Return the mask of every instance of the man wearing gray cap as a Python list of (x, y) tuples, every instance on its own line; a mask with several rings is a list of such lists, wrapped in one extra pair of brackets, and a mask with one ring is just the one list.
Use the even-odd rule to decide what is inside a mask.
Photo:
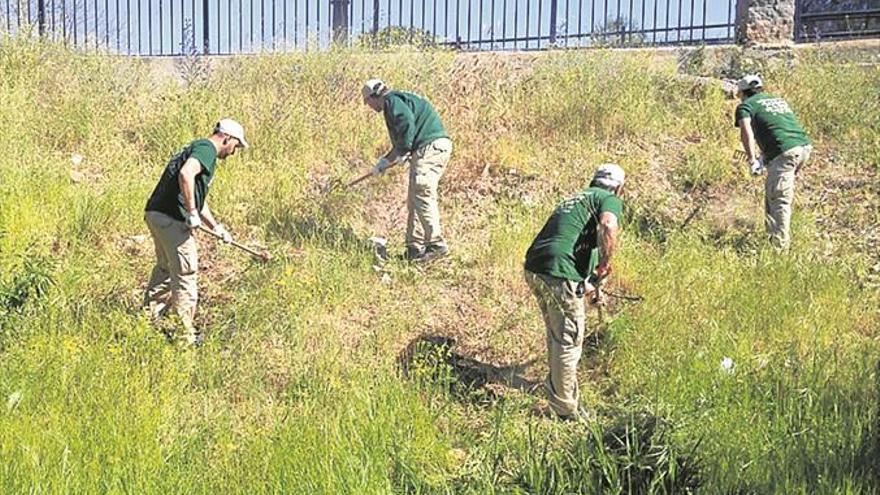
[(392, 90), (380, 79), (370, 79), (362, 88), (363, 101), (374, 111), (383, 113), (392, 144), (392, 149), (378, 160), (372, 171), (374, 175), (380, 175), (397, 162), (406, 160), (410, 161), (408, 197), (407, 204), (408, 210), (405, 259), (417, 262), (426, 262), (448, 254), (448, 246), (442, 235), (438, 202), (438, 186), (452, 152), (452, 144), (433, 106), (425, 98), (409, 92)]
[(560, 419), (576, 419), (583, 414), (579, 404), (577, 369), (585, 333), (585, 307), (583, 299), (586, 295), (596, 295), (596, 287), (603, 283), (611, 271), (611, 261), (616, 249), (620, 218), (623, 206), (621, 198), (625, 177), (623, 169), (615, 164), (603, 164), (597, 169), (588, 188), (562, 201), (556, 208), (526, 253), (525, 278), (535, 297), (542, 312), (545, 325), (549, 371), (544, 387), (550, 407)]
[(201, 338), (193, 323), (198, 297), (197, 279), (198, 265), (197, 243), (191, 232), (203, 224), (221, 236), (224, 242), (232, 242), (232, 236), (214, 217), (206, 201), (209, 188), (215, 174), (216, 158), (224, 159), (234, 154), (236, 149), (248, 147), (242, 126), (234, 120), (224, 118), (216, 124), (210, 137), (193, 141), (171, 158), (145, 207), (145, 220), (155, 244), (156, 262), (144, 296), (144, 305), (154, 322), (172, 310), (179, 316), (184, 327), (186, 340), (191, 344), (198, 344)]
[[(765, 184), (765, 226), (772, 246), (782, 252), (790, 247), (790, 223), (795, 187), (795, 179), (801, 168), (809, 158), (812, 150), (811, 143), (797, 118), (785, 100), (765, 92), (761, 78), (756, 75), (747, 75), (738, 82), (738, 90), (741, 101), (735, 111), (735, 125), (740, 128), (740, 136), (753, 176), (761, 175), (766, 165), (767, 177)], [(753, 144), (756, 140), (764, 156), (759, 157)]]

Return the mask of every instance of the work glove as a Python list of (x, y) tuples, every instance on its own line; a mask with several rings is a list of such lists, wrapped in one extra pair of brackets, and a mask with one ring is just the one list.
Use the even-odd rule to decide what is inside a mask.
[(187, 227), (192, 230), (197, 229), (202, 223), (199, 212), (196, 210), (190, 210), (187, 214), (185, 218), (185, 222)]
[(381, 157), (371, 170), (371, 175), (375, 176), (383, 174), (389, 168), (390, 168), (392, 163), (384, 157)]
[(753, 176), (758, 176), (763, 174), (765, 167), (764, 169), (763, 157), (758, 157), (751, 162), (750, 167), (750, 171)]
[(233, 237), (222, 224), (216, 224), (214, 228), (214, 232), (221, 238), (222, 242), (228, 244), (233, 241)]

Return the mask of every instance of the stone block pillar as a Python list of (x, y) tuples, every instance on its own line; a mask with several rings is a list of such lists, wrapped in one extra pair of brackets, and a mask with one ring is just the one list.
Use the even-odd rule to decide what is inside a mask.
[(736, 38), (737, 44), (746, 45), (768, 45), (791, 44), (794, 39), (795, 17), (795, 0), (737, 0), (736, 17)]

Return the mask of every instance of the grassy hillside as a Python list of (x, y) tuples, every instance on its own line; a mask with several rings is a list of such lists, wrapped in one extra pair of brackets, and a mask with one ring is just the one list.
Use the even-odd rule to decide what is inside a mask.
[[(160, 78), (138, 60), (80, 55), (60, 48), (3, 39), (0, 48), (0, 463), (1, 493), (683, 493), (875, 493), (880, 480), (879, 231), (880, 70), (829, 52), (803, 53), (785, 62), (751, 60), (735, 53), (727, 64), (760, 65), (771, 89), (789, 99), (815, 141), (816, 154), (799, 185), (792, 254), (778, 257), (764, 248), (761, 220), (762, 188), (733, 157), (738, 138), (731, 118), (735, 105), (716, 86), (678, 75), (674, 66), (643, 53), (594, 51), (525, 56), (336, 52), (222, 60), (206, 72), (197, 59), (181, 69), (181, 78)], [(602, 323), (592, 310), (581, 380), (585, 406), (598, 414), (591, 426), (562, 424), (531, 415), (530, 386), (546, 373), (541, 316), (522, 278), (522, 254), (559, 197), (584, 187), (595, 164), (615, 160), (629, 170), (626, 223), (612, 291), (644, 297), (640, 303), (614, 298)], [(207, 238), (200, 238), (202, 296), (198, 321), (208, 338), (197, 351), (167, 342), (138, 309), (154, 255), (141, 210), (168, 157), (193, 137), (204, 135), (221, 115), (242, 121), (253, 148), (220, 164), (211, 195), (212, 209), (240, 240), (272, 249), (276, 259), (263, 266)], [(453, 253), (450, 260), (420, 269), (394, 260), (377, 272), (367, 237), (386, 236), (394, 252), (403, 248), (405, 178), (400, 169), (354, 190), (321, 194), (323, 184), (363, 174), (388, 141), (381, 118), (360, 103), (359, 82), (377, 74), (394, 86), (424, 93), (435, 102), (457, 147), (441, 189), (441, 205)], [(690, 68), (707, 75), (719, 69), (702, 59)], [(718, 369), (724, 356), (737, 363), (733, 374)]]

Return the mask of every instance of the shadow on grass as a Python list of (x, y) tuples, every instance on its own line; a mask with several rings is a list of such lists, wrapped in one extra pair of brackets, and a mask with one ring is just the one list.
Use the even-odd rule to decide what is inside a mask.
[(440, 335), (424, 335), (412, 340), (398, 357), (399, 368), (402, 375), (407, 378), (418, 381), (427, 381), (445, 386), (457, 398), (471, 401), (482, 392), (494, 399), (500, 394), (495, 385), (500, 385), (507, 388), (529, 393), (537, 389), (540, 383), (523, 377), (524, 372), (539, 359), (536, 358), (524, 363), (501, 367), (479, 361), (455, 351), (456, 342), (454, 338)]
[(371, 244), (359, 236), (350, 226), (338, 221), (334, 221), (320, 217), (290, 214), (286, 214), (280, 217), (273, 218), (268, 224), (267, 228), (268, 232), (282, 240), (289, 242), (300, 248), (305, 243), (312, 243), (335, 248), (356, 248), (371, 249)]

